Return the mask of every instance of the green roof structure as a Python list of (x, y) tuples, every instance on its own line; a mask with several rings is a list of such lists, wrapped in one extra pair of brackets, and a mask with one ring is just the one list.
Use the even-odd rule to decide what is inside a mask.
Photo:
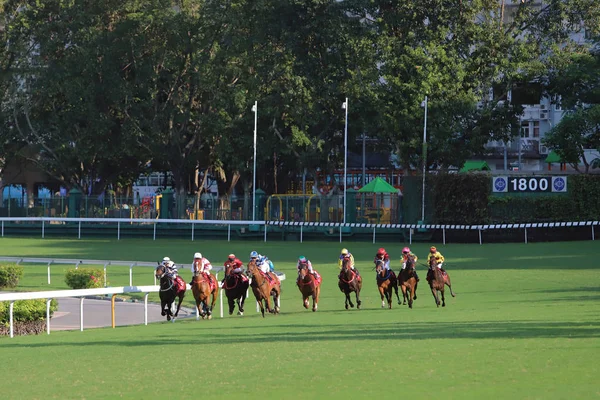
[(390, 184), (380, 177), (377, 177), (371, 181), (366, 185), (357, 191), (363, 193), (398, 193), (399, 189), (396, 188)]
[(562, 159), (561, 158), (555, 151), (551, 151), (548, 155), (545, 160), (546, 163), (562, 163)]
[(471, 161), (466, 161), (462, 168), (458, 171), (461, 173), (472, 171), (490, 171), (491, 169), (487, 163), (486, 161), (477, 160), (473, 160)]

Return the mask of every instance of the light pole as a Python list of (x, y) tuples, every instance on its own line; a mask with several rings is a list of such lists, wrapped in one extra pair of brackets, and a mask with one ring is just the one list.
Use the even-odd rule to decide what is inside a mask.
[(255, 221), (256, 205), (256, 153), (257, 131), (257, 117), (258, 113), (257, 104), (256, 100), (251, 110), (255, 113), (254, 123), (253, 151), (253, 186), (252, 184), (253, 189), (252, 212), (252, 221)]
[(421, 220), (424, 224), (425, 218), (425, 184), (426, 176), (427, 154), (427, 128), (428, 98), (426, 95), (424, 100), (421, 104), (422, 107), (424, 107), (424, 118), (423, 141), (423, 149), (422, 147), (423, 158), (422, 175), (423, 173), (422, 182), (422, 215)]
[(344, 103), (343, 103), (342, 107), (345, 111), (345, 122), (344, 145), (344, 184), (343, 205), (343, 223), (346, 224), (346, 202), (347, 180), (347, 144), (348, 122), (348, 98), (346, 98)]

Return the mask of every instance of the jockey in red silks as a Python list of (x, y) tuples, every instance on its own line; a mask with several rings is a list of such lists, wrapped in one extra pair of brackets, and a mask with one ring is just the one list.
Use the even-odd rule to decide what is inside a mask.
[[(412, 257), (415, 263), (418, 259), (418, 258), (415, 254), (411, 252), (410, 248), (406, 247), (404, 247), (402, 251), (403, 256), (401, 261), (402, 263), (402, 268), (400, 269), (404, 270), (406, 268), (406, 264), (409, 256)], [(420, 280), (417, 273), (415, 267), (415, 276), (418, 283)]]
[(390, 259), (389, 255), (385, 249), (383, 248), (379, 248), (376, 254), (374, 259), (374, 263), (377, 264), (378, 259), (379, 260), (383, 261), (383, 268), (386, 270), (390, 270)]
[[(232, 266), (233, 270), (230, 272), (236, 276), (245, 280), (249, 279), (243, 274), (242, 275), (244, 263), (240, 260), (232, 252), (224, 263), (225, 268)], [(227, 277), (226, 275), (221, 282), (221, 286), (223, 286)]]
[(300, 270), (305, 267), (307, 267), (310, 274), (312, 274), (317, 280), (321, 277), (320, 276), (316, 270), (313, 270), (312, 264), (310, 260), (303, 256), (298, 257), (297, 265), (298, 275), (298, 279), (300, 279)]

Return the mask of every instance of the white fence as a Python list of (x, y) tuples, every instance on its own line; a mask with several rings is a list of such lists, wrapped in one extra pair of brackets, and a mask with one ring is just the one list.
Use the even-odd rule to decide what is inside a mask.
[(231, 241), (231, 226), (255, 226), (262, 229), (263, 241), (267, 241), (268, 226), (287, 227), (299, 227), (299, 241), (303, 241), (304, 228), (323, 227), (327, 228), (332, 232), (338, 229), (340, 244), (343, 240), (343, 233), (352, 228), (362, 228), (372, 229), (373, 244), (376, 242), (376, 229), (395, 230), (409, 230), (409, 242), (412, 243), (413, 237), (420, 232), (430, 230), (442, 230), (443, 241), (446, 245), (446, 230), (479, 231), (479, 244), (483, 243), (483, 233), (492, 230), (522, 229), (524, 234), (524, 242), (528, 243), (528, 230), (539, 228), (547, 228), (558, 229), (566, 227), (589, 227), (591, 231), (591, 240), (595, 240), (594, 228), (600, 225), (600, 221), (553, 222), (543, 223), (491, 224), (483, 225), (462, 225), (452, 224), (448, 225), (432, 224), (385, 224), (306, 222), (282, 221), (250, 221), (228, 220), (144, 219), (104, 218), (66, 218), (34, 217), (1, 217), (0, 222), (0, 229), (1, 237), (5, 236), (4, 228), (5, 222), (41, 222), (41, 237), (45, 238), (45, 225), (53, 222), (78, 223), (78, 238), (82, 237), (82, 222), (100, 224), (117, 223), (116, 236), (119, 241), (121, 237), (121, 225), (130, 224), (144, 224), (153, 226), (153, 240), (157, 239), (156, 224), (181, 225), (190, 225), (191, 240), (194, 240), (195, 226), (200, 225), (227, 226), (227, 240)]
[[(46, 299), (46, 311), (47, 331), (50, 335), (50, 300), (56, 298), (80, 297), (80, 330), (83, 331), (83, 323), (84, 313), (83, 302), (85, 296), (93, 296), (112, 295), (113, 304), (112, 309), (112, 319), (114, 328), (114, 298), (117, 294), (136, 293), (144, 293), (144, 316), (145, 326), (148, 322), (148, 293), (160, 292), (160, 287), (156, 285), (156, 277), (154, 273), (157, 263), (134, 261), (81, 260), (77, 259), (58, 259), (15, 257), (0, 257), (0, 261), (6, 261), (20, 263), (37, 263), (48, 264), (48, 284), (50, 284), (50, 267), (52, 263), (63, 265), (74, 264), (76, 268), (80, 265), (104, 265), (104, 274), (106, 283), (106, 269), (107, 265), (122, 266), (129, 266), (130, 272), (130, 286), (124, 287), (48, 291), (38, 292), (22, 292), (0, 293), (0, 301), (9, 301), (9, 313), (10, 335), (12, 339), (14, 330), (13, 317), (14, 300)], [(133, 266), (153, 267), (152, 271), (155, 285), (143, 286), (132, 286), (132, 270)], [(223, 297), (223, 290), (220, 290), (219, 298), (220, 310), (220, 317), (224, 318)], [(224, 267), (213, 267), (212, 271), (219, 283), (218, 272), (224, 271)], [(275, 272), (281, 281), (286, 279), (285, 273)], [(184, 269), (186, 264), (176, 264)], [(200, 314), (196, 308), (196, 318)], [(259, 306), (257, 302), (256, 308), (259, 313)], [(190, 286), (186, 285), (189, 291)]]

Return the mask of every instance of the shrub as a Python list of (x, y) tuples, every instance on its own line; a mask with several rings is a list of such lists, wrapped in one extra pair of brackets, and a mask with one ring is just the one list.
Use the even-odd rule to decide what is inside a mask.
[[(36, 299), (34, 300), (23, 300), (15, 301), (13, 309), (13, 314), (14, 332), (16, 335), (37, 334), (44, 332), (46, 325), (46, 299)], [(9, 324), (10, 317), (9, 312), (9, 302), (0, 302), (0, 335), (9, 335)], [(50, 314), (52, 315), (58, 308), (58, 302), (52, 298), (50, 306)]]
[(0, 264), (0, 288), (12, 288), (17, 286), (19, 281), (23, 275), (23, 267), (18, 265), (14, 263), (9, 263), (5, 264)]
[(68, 270), (65, 277), (65, 281), (67, 285), (73, 289), (97, 288), (101, 288), (105, 286), (104, 277), (103, 269), (84, 268), (77, 269), (72, 269)]

